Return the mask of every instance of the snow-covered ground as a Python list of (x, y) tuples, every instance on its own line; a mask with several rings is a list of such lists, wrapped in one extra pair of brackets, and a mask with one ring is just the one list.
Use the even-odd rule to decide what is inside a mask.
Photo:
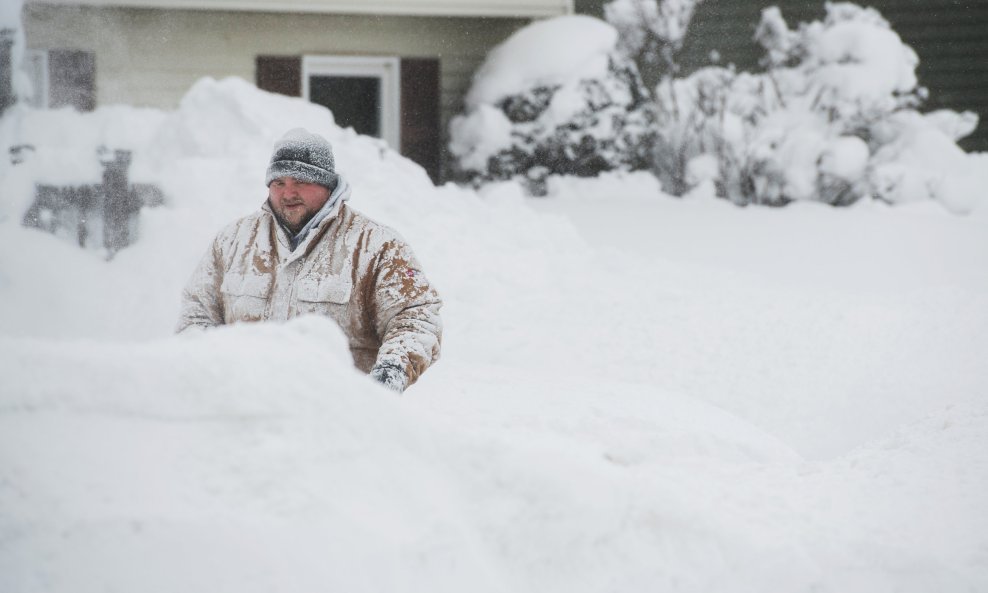
[[(815, 591), (978, 591), (988, 589), (988, 205), (963, 218), (932, 202), (896, 207), (866, 201), (844, 210), (806, 202), (783, 209), (738, 208), (698, 190), (684, 199), (665, 197), (648, 174), (550, 180), (549, 197), (527, 200), (516, 185), (433, 188), (422, 171), (373, 140), (336, 128), (327, 112), (302, 101), (266, 95), (237, 80), (197, 83), (176, 113), (117, 111), (127, 133), (115, 131), (110, 111), (81, 123), (143, 151), (134, 171), (166, 191), (168, 205), (141, 213), (141, 240), (109, 261), (52, 236), (18, 226), (25, 196), (5, 193), (0, 202), (0, 544), (0, 591), (83, 593), (101, 591)], [(353, 206), (401, 230), (446, 300), (443, 359), (400, 399), (352, 370), (341, 334), (324, 319), (226, 328), (194, 336), (171, 336), (181, 287), (218, 228), (264, 201), (263, 173), (273, 140), (295, 125), (322, 133), (335, 144), (340, 168), (354, 186)], [(45, 136), (52, 115), (28, 113), (17, 133)], [(4, 189), (22, 187), (25, 166), (0, 172)]]

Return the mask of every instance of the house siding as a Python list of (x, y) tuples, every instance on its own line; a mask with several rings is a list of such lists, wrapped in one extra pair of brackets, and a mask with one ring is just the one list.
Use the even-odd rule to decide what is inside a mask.
[(63, 4), (108, 7), (148, 8), (174, 10), (202, 10), (298, 13), (399, 15), (410, 16), (486, 16), (509, 17), (542, 17), (573, 13), (573, 0), (27, 0), (28, 4)]
[[(875, 7), (881, 13), (903, 40), (915, 50), (920, 59), (917, 74), (920, 84), (929, 90), (929, 98), (922, 107), (924, 111), (946, 108), (977, 113), (981, 120), (978, 129), (959, 144), (968, 151), (988, 151), (988, 3), (983, 0), (869, 0), (858, 4)], [(742, 70), (756, 69), (763, 51), (752, 39), (762, 9), (767, 6), (778, 5), (791, 28), (799, 23), (822, 18), (825, 13), (823, 1), (775, 0), (760, 2), (749, 0), (705, 0), (697, 9), (679, 60), (685, 75), (711, 63), (710, 54), (716, 50), (724, 63), (732, 63)], [(602, 16), (605, 0), (577, 0), (575, 6), (578, 13)]]
[(473, 75), (488, 51), (531, 20), (516, 18), (426, 17), (232, 12), (54, 5), (31, 3), (24, 8), (24, 24), (28, 49), (77, 49), (95, 53), (97, 105), (121, 103), (172, 110), (195, 81), (206, 76), (217, 78), (234, 76), (255, 82), (256, 57), (260, 55), (371, 55), (440, 59), (441, 122), (444, 134), (450, 118), (460, 112)]

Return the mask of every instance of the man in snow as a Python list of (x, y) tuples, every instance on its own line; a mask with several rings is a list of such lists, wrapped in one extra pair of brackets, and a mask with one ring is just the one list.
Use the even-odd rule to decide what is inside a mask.
[(333, 318), (347, 335), (355, 366), (388, 387), (400, 392), (413, 383), (439, 356), (441, 339), (440, 298), (423, 274), (411, 250), (394, 231), (363, 216), (346, 204), (351, 192), (348, 183), (336, 172), (331, 145), (325, 138), (296, 128), (276, 143), (265, 178), (270, 195), (259, 211), (234, 222), (219, 233), (185, 288), (178, 332), (243, 321), (284, 320), (311, 312)]

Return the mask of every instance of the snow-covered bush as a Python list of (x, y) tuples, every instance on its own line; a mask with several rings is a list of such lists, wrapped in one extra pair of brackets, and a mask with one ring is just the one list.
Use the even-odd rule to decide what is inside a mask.
[[(927, 95), (915, 76), (919, 58), (876, 10), (849, 3), (826, 3), (826, 18), (790, 28), (777, 7), (764, 9), (754, 38), (765, 51), (760, 72), (739, 72), (732, 68), (706, 67), (685, 78), (674, 78), (675, 58), (699, 0), (615, 0), (604, 6), (609, 23), (586, 17), (565, 17), (539, 22), (522, 29), (494, 51), (478, 73), (467, 99), (467, 112), (451, 122), (451, 147), (461, 179), (481, 181), (524, 177), (537, 192), (548, 173), (591, 176), (603, 171), (651, 168), (668, 192), (680, 196), (701, 183), (714, 183), (718, 194), (738, 204), (783, 205), (798, 199), (847, 206), (866, 196), (893, 203), (935, 199), (957, 212), (969, 211), (988, 178), (980, 157), (965, 154), (955, 143), (977, 127), (976, 114), (945, 111), (924, 115), (917, 110)], [(663, 76), (652, 92), (642, 83), (640, 66), (650, 61)]]
[(605, 19), (620, 32), (619, 48), (625, 55), (631, 58), (640, 66), (650, 66), (670, 75), (677, 69), (674, 56), (682, 47), (695, 7), (703, 0), (614, 0), (604, 6)]
[(953, 189), (962, 178), (965, 185), (983, 175), (954, 141), (973, 130), (977, 122), (975, 114), (940, 113), (926, 117), (914, 110), (926, 95), (915, 76), (918, 58), (876, 10), (845, 3), (830, 3), (825, 19), (790, 30), (777, 7), (764, 10), (755, 36), (766, 52), (763, 73), (739, 73), (727, 68), (705, 68), (684, 79), (664, 81), (656, 90), (657, 126), (655, 169), (668, 190), (680, 194), (701, 181), (714, 180), (721, 195), (736, 203), (780, 205), (796, 200), (812, 200), (845, 206), (867, 195), (891, 202), (936, 198), (952, 209), (964, 211), (972, 205), (963, 202), (977, 193)]
[[(680, 195), (702, 181), (716, 182), (719, 194), (739, 204), (783, 205), (793, 200), (818, 200), (837, 205), (851, 204), (862, 194), (861, 178), (865, 174), (869, 151), (864, 139), (841, 126), (842, 120), (833, 120), (813, 108), (811, 98), (804, 95), (784, 95), (778, 80), (771, 75), (740, 73), (724, 68), (706, 68), (683, 80), (670, 81), (657, 89), (658, 129), (655, 152), (655, 170), (668, 191)], [(695, 173), (700, 162), (704, 174)]]
[(466, 113), (452, 119), (450, 149), (457, 159), (456, 177), (469, 181), (501, 180), (523, 175), (536, 184), (549, 173), (590, 176), (606, 170), (648, 168), (654, 128), (651, 98), (634, 64), (617, 49), (618, 32), (609, 24), (586, 16), (567, 16), (538, 22), (520, 30), (492, 52), (477, 74), (466, 100)]

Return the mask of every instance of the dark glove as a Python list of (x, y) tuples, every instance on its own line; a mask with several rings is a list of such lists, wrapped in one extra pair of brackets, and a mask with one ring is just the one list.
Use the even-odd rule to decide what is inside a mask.
[(386, 387), (399, 393), (403, 392), (406, 388), (408, 379), (404, 369), (400, 364), (392, 361), (382, 361), (375, 365), (369, 373), (370, 377), (377, 381)]

